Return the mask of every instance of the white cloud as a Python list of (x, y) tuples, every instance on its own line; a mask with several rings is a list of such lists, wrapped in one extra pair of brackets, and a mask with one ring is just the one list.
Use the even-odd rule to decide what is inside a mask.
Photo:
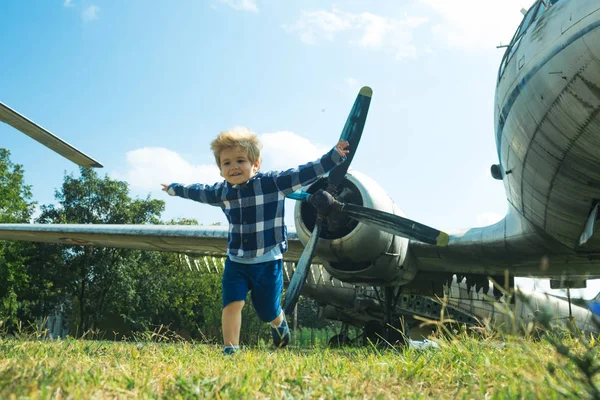
[(492, 212), (483, 212), (485, 213), (481, 213), (476, 216), (476, 225), (477, 227), (481, 227), (490, 225), (494, 224), (502, 219), (503, 217), (502, 215)]
[(361, 14), (362, 19), (361, 23), (363, 30), (363, 34), (358, 43), (364, 47), (381, 47), (383, 43), (383, 39), (389, 31), (393, 30), (393, 25), (384, 17), (369, 13)]
[(484, 10), (481, 0), (419, 0), (424, 4), (432, 8), (441, 18), (440, 23), (432, 26), (432, 33), (449, 46), (472, 50), (483, 49), (493, 49), (501, 42), (507, 45), (523, 16), (520, 12), (521, 8), (528, 8), (534, 0), (510, 0), (486, 2)]
[(74, 0), (64, 0), (64, 4), (63, 2), (64, 7), (73, 7), (74, 5), (72, 1)]
[(353, 45), (357, 45), (364, 48), (377, 49), (385, 48), (394, 52), (397, 59), (412, 58), (416, 57), (416, 49), (413, 43), (413, 33), (416, 28), (427, 22), (427, 18), (417, 18), (409, 17), (399, 20), (386, 17), (367, 12), (355, 14), (343, 11), (334, 6), (331, 11), (320, 10), (314, 11), (303, 11), (301, 17), (293, 25), (283, 25), (284, 29), (290, 33), (297, 34), (304, 43), (314, 45), (323, 40), (333, 41), (338, 34), (345, 33), (349, 34), (348, 42)]
[(332, 12), (322, 10), (314, 11), (302, 11), (302, 16), (294, 25), (283, 25), (284, 29), (291, 33), (297, 33), (302, 41), (307, 44), (317, 44), (320, 39), (333, 40), (335, 34), (352, 28), (352, 17), (348, 14), (342, 12), (334, 7)]
[[(176, 182), (185, 184), (198, 183), (212, 184), (223, 180), (215, 163), (203, 164), (193, 164), (184, 159), (181, 155), (169, 149), (157, 147), (144, 147), (126, 153), (127, 170), (124, 172), (116, 171), (111, 174), (112, 178), (127, 181), (135, 192), (153, 192), (158, 193), (161, 189), (160, 184)], [(263, 161), (261, 169), (265, 171), (270, 170), (284, 170), (295, 167), (317, 159), (330, 149), (316, 145), (307, 139), (288, 131), (279, 131), (274, 133), (266, 133), (259, 136), (263, 145), (262, 154)], [(207, 153), (211, 155), (207, 145)]]
[(223, 3), (224, 3), (237, 10), (253, 12), (258, 12), (258, 8), (254, 0), (218, 0)]
[(82, 13), (82, 17), (85, 22), (87, 22), (98, 19), (98, 15), (100, 11), (99, 7), (95, 5), (88, 5)]
[(317, 159), (329, 150), (327, 147), (315, 144), (307, 139), (289, 131), (280, 131), (273, 133), (266, 133), (259, 136), (263, 145), (262, 155), (263, 159), (261, 170), (284, 170), (298, 166)]
[(181, 157), (178, 153), (164, 148), (151, 147), (147, 147), (126, 152), (127, 171), (123, 173), (115, 172), (111, 175), (115, 178), (127, 181), (133, 190), (147, 192), (147, 191), (158, 192), (161, 190), (160, 184), (176, 182), (188, 184), (198, 182), (206, 183), (208, 184), (223, 180), (219, 174), (216, 164), (193, 165)]

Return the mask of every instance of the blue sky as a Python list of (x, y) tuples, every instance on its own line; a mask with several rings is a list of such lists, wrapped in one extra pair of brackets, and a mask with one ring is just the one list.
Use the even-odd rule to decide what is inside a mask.
[[(219, 131), (241, 125), (260, 133), (263, 143), (263, 169), (285, 169), (316, 158), (335, 143), (360, 86), (372, 86), (374, 94), (360, 149), (351, 166), (375, 178), (410, 218), (449, 231), (498, 221), (507, 209), (502, 182), (491, 179), (489, 166), (498, 161), (494, 142), (493, 108), (496, 71), (503, 52), (495, 46), (508, 43), (521, 18), (520, 8), (531, 5), (528, 0), (481, 3), (475, 0), (347, 1), (214, 0), (166, 2), (134, 0), (123, 2), (105, 1), (57, 0), (40, 2), (9, 2), (3, 5), (0, 27), (0, 100), (103, 163), (102, 173), (130, 182), (133, 196), (150, 195), (168, 202), (163, 218), (192, 217), (205, 224), (226, 221), (219, 209), (169, 197), (160, 191), (160, 182), (211, 183), (220, 178), (208, 145)], [(65, 173), (77, 173), (77, 167), (3, 123), (0, 127), (1, 146), (11, 149), (13, 162), (25, 165), (27, 183), (33, 185), (34, 198), (41, 204), (51, 203)]]

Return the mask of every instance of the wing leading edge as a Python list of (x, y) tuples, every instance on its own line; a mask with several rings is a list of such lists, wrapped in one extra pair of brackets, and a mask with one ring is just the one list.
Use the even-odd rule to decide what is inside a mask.
[[(8, 240), (40, 242), (70, 245), (83, 245), (144, 250), (177, 252), (190, 254), (222, 257), (226, 256), (228, 228), (223, 226), (152, 225), (102, 225), (80, 224), (0, 224), (0, 240)], [(289, 251), (284, 255), (287, 261), (298, 261), (303, 248), (294, 231), (288, 233), (288, 241)]]
[(32, 138), (50, 149), (77, 164), (84, 167), (89, 167), (102, 168), (103, 166), (98, 162), (37, 124), (0, 102), (0, 120)]
[(515, 276), (534, 276), (561, 279), (565, 276), (578, 277), (585, 279), (595, 279), (600, 276), (595, 260), (566, 247), (548, 237), (519, 214), (511, 205), (505, 218), (493, 225), (477, 228), (472, 228), (460, 234), (450, 235), (449, 246), (439, 247), (411, 241), (409, 250), (416, 261), (421, 272), (440, 273), (444, 272), (486, 275), (503, 275), (507, 269)]

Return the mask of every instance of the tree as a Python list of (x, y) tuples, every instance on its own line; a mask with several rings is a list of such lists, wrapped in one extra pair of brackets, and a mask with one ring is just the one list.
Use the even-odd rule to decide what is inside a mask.
[[(79, 333), (95, 328), (98, 322), (122, 304), (129, 304), (134, 288), (134, 282), (131, 277), (136, 266), (135, 251), (125, 249), (105, 248), (81, 246), (44, 245), (50, 247), (59, 254), (54, 265), (43, 265), (54, 285), (62, 290), (63, 300), (73, 304), (74, 324)], [(139, 224), (160, 222), (159, 217), (164, 208), (164, 202), (148, 198), (131, 200), (127, 183), (111, 179), (107, 176), (101, 179), (93, 169), (81, 168), (79, 177), (66, 175), (61, 189), (54, 194), (60, 206), (49, 205), (41, 206), (42, 212), (37, 221), (41, 223), (114, 224)], [(46, 254), (46, 260), (54, 258)]]
[[(0, 320), (9, 326), (15, 323), (19, 309), (19, 294), (25, 290), (28, 284), (28, 277), (24, 263), (25, 259), (24, 252), (32, 245), (25, 243), (0, 241)], [(10, 159), (10, 152), (0, 147), (0, 223), (28, 223), (34, 211), (35, 202), (31, 201), (31, 186), (25, 184), (23, 166), (12, 163)]]
[(221, 302), (220, 275), (208, 272), (204, 260), (187, 260), (184, 255), (173, 253), (142, 251), (132, 277), (135, 282), (134, 294), (128, 306), (122, 307), (121, 313), (131, 324), (129, 329), (140, 331), (155, 330), (158, 326), (163, 325), (187, 338), (220, 337)]
[[(221, 309), (221, 274), (206, 265), (206, 258), (194, 260), (183, 255), (174, 253), (144, 251), (140, 253), (137, 265), (133, 273), (136, 287), (135, 296), (131, 301), (132, 307), (123, 308), (122, 313), (131, 324), (131, 330), (152, 330), (161, 325), (168, 326), (172, 330), (187, 338), (197, 338), (220, 339)], [(192, 219), (169, 220), (168, 225), (198, 225), (197, 221)], [(218, 259), (209, 259), (211, 265), (219, 265), (219, 269), (222, 273), (222, 261)]]

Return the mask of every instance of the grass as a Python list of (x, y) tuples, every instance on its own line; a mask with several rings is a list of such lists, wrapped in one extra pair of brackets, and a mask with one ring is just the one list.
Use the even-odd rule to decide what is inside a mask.
[[(577, 366), (568, 358), (557, 354), (555, 347), (546, 340), (526, 340), (516, 336), (487, 338), (476, 338), (471, 335), (461, 334), (451, 339), (439, 338), (440, 350), (423, 351), (368, 347), (331, 350), (324, 348), (293, 348), (275, 351), (267, 346), (247, 348), (232, 357), (221, 356), (221, 347), (183, 342), (160, 343), (149, 341), (135, 343), (70, 339), (53, 341), (28, 338), (0, 338), (0, 399), (41, 398), (247, 398), (477, 398), (539, 398), (548, 399), (568, 397), (587, 398), (586, 388), (579, 380)], [(590, 350), (578, 340), (568, 337), (563, 340), (573, 354), (582, 354)]]

